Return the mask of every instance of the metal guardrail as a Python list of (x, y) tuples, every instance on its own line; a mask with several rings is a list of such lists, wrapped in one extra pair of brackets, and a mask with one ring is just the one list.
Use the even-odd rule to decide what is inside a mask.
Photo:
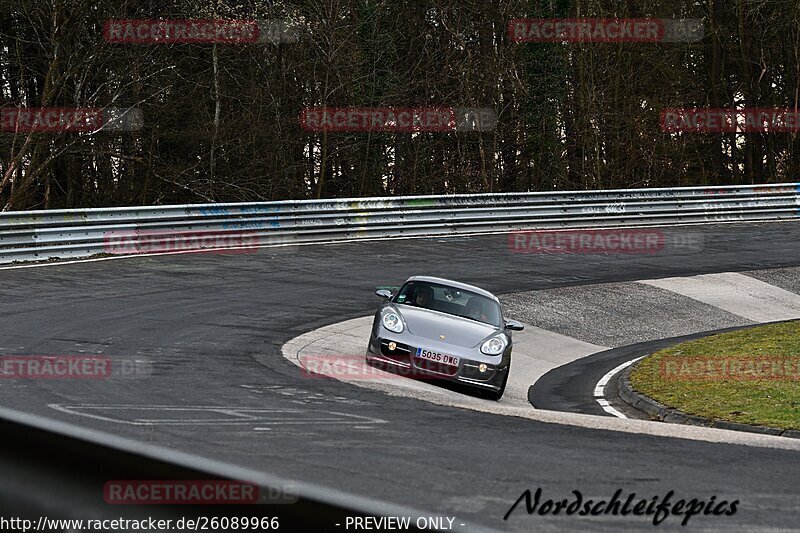
[[(100, 254), (124, 254), (221, 247), (236, 241), (242, 247), (355, 239), (450, 235), (537, 229), (560, 229), (797, 219), (800, 207), (800, 183), (762, 185), (492, 194), (289, 201), (33, 211), (0, 213), (0, 263), (84, 257)], [(214, 234), (226, 236), (222, 241), (197, 237)], [(182, 236), (182, 244), (176, 247), (176, 236)]]
[[(87, 521), (140, 520), (172, 520), (173, 527), (180, 518), (216, 517), (279, 518), (279, 531), (339, 531), (349, 517), (406, 516), (410, 517), (431, 516), (424, 511), (361, 497), (302, 482), (289, 481), (253, 470), (139, 442), (0, 407), (0, 472), (0, 517), (31, 520), (28, 531), (88, 531), (101, 529), (87, 525)], [(161, 480), (165, 484), (194, 480), (213, 486), (215, 482), (241, 482), (253, 486), (260, 497), (254, 502), (205, 504), (195, 503), (175, 504), (158, 503), (120, 504), (108, 503), (104, 486), (112, 480)], [(40, 520), (84, 520), (84, 528), (48, 525)], [(150, 527), (106, 526), (105, 530), (116, 529), (151, 531)], [(412, 520), (407, 531), (430, 530)], [(229, 529), (206, 524), (205, 530)], [(481, 527), (469, 527), (475, 531), (491, 531)], [(261, 526), (250, 530), (274, 529)], [(23, 527), (11, 526), (21, 531)]]

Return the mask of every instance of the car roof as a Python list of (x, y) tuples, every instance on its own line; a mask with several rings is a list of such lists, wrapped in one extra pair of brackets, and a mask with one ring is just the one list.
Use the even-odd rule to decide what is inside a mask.
[(485, 290), (475, 286), (447, 279), (443, 278), (428, 276), (412, 276), (405, 282), (407, 283), (413, 281), (421, 281), (450, 286), (457, 289), (467, 290), (490, 298), (500, 303), (497, 297), (491, 293)]

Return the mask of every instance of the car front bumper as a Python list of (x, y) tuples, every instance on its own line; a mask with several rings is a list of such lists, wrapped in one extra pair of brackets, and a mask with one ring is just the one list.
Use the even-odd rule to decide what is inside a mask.
[[(432, 362), (416, 357), (417, 347), (396, 339), (385, 337), (376, 337), (372, 335), (370, 340), (366, 356), (367, 362), (382, 364), (392, 369), (397, 373), (418, 379), (443, 380), (459, 383), (471, 387), (483, 390), (499, 391), (503, 386), (509, 367), (485, 362), (488, 370), (480, 372), (480, 366), (482, 362), (469, 359), (458, 353), (453, 353), (461, 359), (457, 367), (440, 363)], [(389, 342), (393, 342), (397, 345), (393, 351), (389, 349)]]

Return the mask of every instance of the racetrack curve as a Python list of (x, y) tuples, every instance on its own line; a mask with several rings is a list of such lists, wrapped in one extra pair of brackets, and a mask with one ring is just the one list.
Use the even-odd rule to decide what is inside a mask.
[[(93, 353), (152, 361), (152, 374), (138, 377), (89, 381), (0, 380), (0, 404), (9, 407), (189, 452), (286, 477), (464, 519), (468, 524), (519, 531), (567, 528), (613, 529), (649, 527), (647, 517), (528, 516), (520, 508), (505, 522), (504, 514), (525, 489), (541, 487), (546, 498), (568, 498), (574, 489), (592, 498), (609, 498), (618, 489), (647, 498), (674, 490), (677, 497), (741, 500), (734, 517), (696, 516), (691, 523), (708, 529), (795, 528), (800, 517), (797, 455), (796, 451), (676, 439), (501, 417), (396, 397), (334, 381), (305, 378), (279, 354), (284, 342), (316, 327), (370, 314), (378, 304), (372, 293), (377, 285), (397, 285), (412, 274), (428, 274), (471, 282), (499, 294), (590, 284), (800, 266), (800, 225), (791, 222), (766, 224), (703, 226), (669, 229), (703, 234), (704, 251), (666, 250), (654, 254), (552, 255), (510, 253), (506, 235), (268, 248), (246, 255), (183, 255), (137, 258), (7, 270), (0, 273), (2, 293), (1, 353), (22, 355)], [(679, 520), (667, 520), (662, 526), (678, 526)]]

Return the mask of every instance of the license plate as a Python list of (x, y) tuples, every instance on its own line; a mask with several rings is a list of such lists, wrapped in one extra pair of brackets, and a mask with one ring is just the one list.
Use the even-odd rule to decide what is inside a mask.
[(459, 357), (449, 355), (435, 352), (427, 350), (421, 348), (417, 348), (416, 357), (427, 360), (437, 362), (454, 366), (458, 366), (459, 362)]

